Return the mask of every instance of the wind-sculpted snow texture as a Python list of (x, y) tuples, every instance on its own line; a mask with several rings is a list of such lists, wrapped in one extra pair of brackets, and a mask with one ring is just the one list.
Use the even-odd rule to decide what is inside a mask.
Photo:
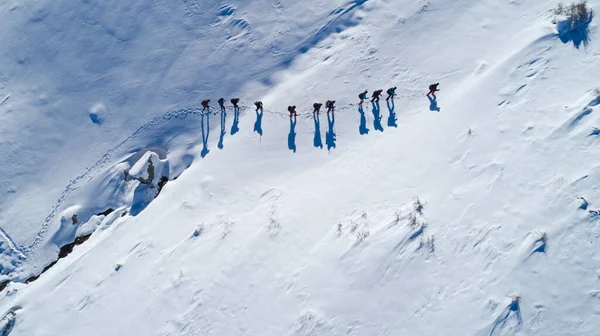
[[(1, 3), (0, 100), (0, 307), (0, 335), (362, 335), (596, 335), (600, 325), (598, 241), (600, 213), (600, 99), (594, 91), (600, 67), (595, 21), (585, 22), (585, 31), (571, 32), (549, 12), (556, 3), (507, 1), (320, 1), (253, 0), (247, 1), (57, 1), (10, 1)], [(358, 92), (398, 86), (396, 99), (358, 105)], [(312, 115), (313, 103), (336, 99), (336, 114)], [(217, 108), (218, 98), (241, 97), (240, 110)], [(426, 97), (428, 84), (441, 83), (435, 96)], [(211, 111), (202, 115), (200, 101), (211, 99)], [(298, 117), (289, 118), (286, 106), (297, 105)], [(265, 111), (255, 112), (253, 102), (262, 100)]]

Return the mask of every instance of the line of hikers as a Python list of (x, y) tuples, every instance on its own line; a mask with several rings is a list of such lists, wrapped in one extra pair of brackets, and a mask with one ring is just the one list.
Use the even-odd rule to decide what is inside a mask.
[[(438, 87), (440, 83), (437, 83), (429, 85), (429, 92), (425, 95), (429, 97), (431, 94), (435, 99), (435, 93), (439, 91)], [(327, 113), (333, 113), (335, 109), (335, 100), (327, 100), (325, 105), (327, 109)], [(379, 89), (379, 90), (374, 91), (371, 97), (371, 102), (378, 102), (384, 90)], [(393, 87), (386, 91), (387, 95), (386, 102), (396, 96), (396, 91), (397, 87)], [(366, 90), (358, 95), (360, 100), (358, 105), (362, 105), (367, 98), (368, 90)], [(297, 117), (296, 106), (288, 106), (288, 110), (290, 118), (293, 116)], [(321, 103), (313, 103), (313, 114), (317, 113), (318, 114), (323, 104)], [(263, 112), (263, 103), (259, 100), (254, 103), (257, 112), (259, 111)], [(210, 100), (203, 100), (202, 103), (203, 108), (202, 112), (209, 110), (209, 104)], [(225, 99), (221, 97), (218, 101), (221, 110), (225, 112), (225, 105), (224, 107)], [(233, 104), (234, 108), (239, 108), (238, 104), (240, 100), (239, 98), (234, 98), (229, 101)]]

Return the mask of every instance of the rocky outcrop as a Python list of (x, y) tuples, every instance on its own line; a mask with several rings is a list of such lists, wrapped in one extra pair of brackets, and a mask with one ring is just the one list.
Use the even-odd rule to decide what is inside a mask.
[(87, 234), (89, 235), (84, 235), (76, 238), (73, 242), (65, 245), (61, 247), (58, 255), (58, 259), (52, 262), (45, 267), (38, 275), (30, 277), (26, 281), (27, 284), (36, 280), (44, 273), (55, 265), (59, 260), (67, 256), (72, 252), (74, 247), (82, 244), (90, 238), (92, 234)]

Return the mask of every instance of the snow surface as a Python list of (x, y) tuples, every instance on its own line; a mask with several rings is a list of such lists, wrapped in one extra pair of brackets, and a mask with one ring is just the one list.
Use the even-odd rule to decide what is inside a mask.
[[(600, 63), (595, 20), (584, 34), (571, 34), (550, 12), (556, 1), (255, 0), (219, 2), (195, 0), (11, 1), (0, 2), (0, 156), (0, 281), (11, 281), (0, 294), (0, 333), (20, 335), (596, 335), (600, 324), (600, 204), (599, 98), (594, 95)], [(398, 86), (398, 95), (392, 104), (358, 106), (358, 92)], [(200, 101), (209, 98), (214, 106), (218, 97), (241, 97), (241, 110), (201, 114)], [(31, 283), (25, 283), (58, 258), (60, 248), (91, 232), (91, 237)], [(311, 117), (313, 101), (337, 100), (335, 115)], [(425, 98), (428, 83), (441, 82), (437, 100)], [(264, 114), (254, 113), (253, 102), (260, 99), (266, 104)], [(286, 106), (298, 106), (298, 120), (288, 119)], [(163, 187), (158, 185), (163, 176), (170, 181)], [(155, 170), (150, 182), (149, 161)]]

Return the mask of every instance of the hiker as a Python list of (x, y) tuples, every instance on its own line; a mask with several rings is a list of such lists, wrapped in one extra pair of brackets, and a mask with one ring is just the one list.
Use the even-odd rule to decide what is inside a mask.
[(363, 91), (365, 92), (360, 93), (358, 97), (359, 97), (360, 100), (359, 105), (362, 105), (363, 101), (368, 98), (367, 97), (368, 90)]
[(233, 104), (234, 108), (238, 108), (239, 98), (233, 98), (232, 100), (231, 98), (231, 103)]
[(427, 93), (427, 97), (428, 96), (432, 95), (435, 96), (435, 92), (440, 91), (437, 87), (439, 86), (439, 83), (437, 83), (429, 85), (429, 90), (431, 90)]
[(263, 103), (260, 101), (258, 101), (254, 103), (256, 107), (256, 108), (257, 113), (260, 109), (262, 112), (263, 108)]
[(291, 119), (292, 116), (297, 117), (296, 108), (296, 106), (288, 106), (288, 111), (290, 115), (289, 115)]
[(395, 92), (397, 88), (395, 87), (391, 87), (393, 88), (390, 88), (386, 91), (388, 95), (388, 98), (387, 96), (386, 101), (390, 99), (390, 98), (394, 99), (392, 98), (396, 95)]
[(327, 113), (331, 112), (333, 113), (334, 111), (334, 107), (335, 101), (330, 101), (329, 99), (326, 103), (327, 111)]
[(383, 91), (384, 90), (376, 90), (375, 92), (374, 90), (372, 97), (371, 102), (379, 102), (380, 97)]
[(207, 111), (205, 110), (209, 110), (209, 104), (210, 100), (203, 100), (202, 103), (203, 108), (202, 112)]
[(314, 103), (313, 106), (314, 109), (313, 114), (317, 113), (317, 115), (320, 111), (321, 106), (322, 108), (322, 103)]
[(221, 109), (221, 110), (225, 110), (224, 102), (225, 102), (224, 98), (220, 98), (218, 101), (219, 105)]

